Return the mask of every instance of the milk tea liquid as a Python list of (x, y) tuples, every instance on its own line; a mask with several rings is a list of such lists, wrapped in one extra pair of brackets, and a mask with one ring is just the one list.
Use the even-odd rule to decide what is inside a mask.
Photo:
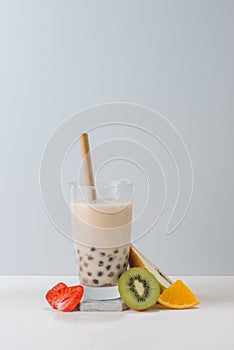
[(80, 202), (71, 202), (73, 234), (80, 282), (89, 286), (111, 286), (116, 285), (120, 276), (127, 268), (131, 236), (132, 203), (126, 203), (119, 201), (110, 201), (98, 200), (92, 203)]

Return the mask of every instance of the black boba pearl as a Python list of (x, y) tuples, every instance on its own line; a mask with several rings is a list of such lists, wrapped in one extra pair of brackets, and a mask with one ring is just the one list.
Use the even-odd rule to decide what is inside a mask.
[(128, 260), (128, 255), (127, 256), (126, 254), (125, 259)]
[(109, 277), (113, 277), (114, 276), (114, 272), (110, 272), (107, 276)]
[(95, 251), (97, 249), (93, 247), (92, 246), (90, 250), (93, 251)]
[(120, 273), (118, 276), (118, 280), (121, 276), (121, 275)]
[(79, 266), (80, 271), (82, 272), (83, 270), (82, 266)]
[(80, 252), (78, 248), (77, 251), (78, 255)]
[(99, 265), (98, 263), (99, 266), (103, 266), (104, 262), (103, 261), (99, 261)]
[(82, 256), (80, 256), (79, 260), (82, 261)]
[(113, 261), (113, 259), (115, 258), (111, 257), (109, 258), (109, 262)]
[(99, 281), (96, 279), (94, 279), (93, 282), (95, 284), (99, 284)]
[(112, 265), (107, 265), (106, 268), (108, 270), (110, 270), (111, 266)]
[(105, 256), (107, 254), (104, 252), (100, 252), (101, 257), (102, 256)]
[(88, 260), (93, 260), (94, 258), (92, 256), (88, 256)]
[(87, 273), (89, 277), (90, 276), (93, 274), (90, 272)]
[(115, 268), (120, 269), (121, 267), (121, 265), (119, 264), (115, 266), (117, 267)]
[(98, 272), (98, 275), (99, 277), (103, 275), (103, 272), (99, 271), (101, 272)]
[(116, 255), (118, 253), (118, 249), (115, 249), (114, 252)]
[(126, 267), (126, 263), (124, 263), (123, 267), (125, 268)]

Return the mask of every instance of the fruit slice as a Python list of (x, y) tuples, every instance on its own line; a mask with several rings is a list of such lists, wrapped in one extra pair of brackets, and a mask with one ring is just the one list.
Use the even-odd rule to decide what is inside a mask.
[(46, 296), (45, 296), (47, 301), (50, 305), (52, 308), (56, 309), (56, 304), (57, 292), (64, 288), (67, 288), (66, 284), (62, 283), (64, 282), (60, 282), (52, 288), (47, 292)]
[(118, 283), (118, 287), (121, 297), (127, 305), (131, 308), (135, 310), (146, 310), (157, 302), (158, 297), (160, 293), (160, 287), (156, 279), (153, 274), (146, 270), (141, 268), (131, 268), (124, 272), (119, 279)]
[(177, 280), (177, 281), (173, 283), (166, 289), (163, 292), (159, 297), (158, 300), (159, 303), (169, 308), (178, 309), (184, 309), (191, 308), (199, 304), (200, 302), (190, 290), (181, 280)]
[(57, 292), (56, 308), (61, 311), (66, 312), (74, 310), (74, 309), (79, 303), (83, 295), (83, 287), (81, 286), (71, 286), (73, 287), (69, 287), (61, 289)]
[(141, 253), (140, 253), (132, 244), (130, 248), (129, 263), (130, 267), (140, 267), (144, 269), (146, 269), (153, 274), (159, 283), (162, 292), (164, 289), (169, 287), (172, 282), (161, 270), (148, 259)]
[(77, 286), (67, 287), (64, 283), (60, 283), (47, 292), (46, 297), (46, 299), (51, 306), (53, 308), (62, 311), (66, 312), (74, 310), (75, 308), (79, 303), (83, 295), (83, 287), (81, 286)]

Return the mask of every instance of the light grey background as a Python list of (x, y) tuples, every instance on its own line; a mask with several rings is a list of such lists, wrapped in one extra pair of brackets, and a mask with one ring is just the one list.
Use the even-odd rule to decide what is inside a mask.
[(171, 121), (181, 133), (189, 148), (195, 171), (195, 187), (192, 205), (186, 218), (175, 234), (169, 237), (152, 233), (137, 243), (137, 247), (169, 274), (234, 274), (233, 254), (234, 194), (233, 142), (234, 82), (233, 64), (234, 48), (233, 39), (234, 1), (209, 0), (191, 1), (184, 0), (158, 1), (8, 1), (0, 1), (0, 30), (1, 50), (0, 59), (1, 173), (0, 177), (1, 197), (1, 237), (0, 274), (76, 274), (76, 269), (72, 243), (59, 235), (46, 216), (41, 203), (38, 180), (40, 158), (45, 144), (58, 125), (77, 110), (99, 103), (113, 101), (129, 101), (155, 108)]

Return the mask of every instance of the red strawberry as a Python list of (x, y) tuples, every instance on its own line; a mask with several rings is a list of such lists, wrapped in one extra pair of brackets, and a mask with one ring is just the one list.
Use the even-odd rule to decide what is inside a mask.
[(57, 308), (58, 310), (66, 312), (74, 310), (74, 309), (79, 303), (83, 295), (83, 287), (81, 286), (74, 286), (70, 287), (67, 287), (67, 289), (61, 289), (57, 294)]
[(81, 286), (77, 286), (67, 287), (66, 285), (59, 287), (59, 285), (63, 285), (64, 284), (60, 283), (57, 285), (49, 291), (47, 292), (46, 297), (47, 300), (50, 305), (55, 309), (57, 309), (65, 312), (74, 310), (74, 309), (79, 303), (82, 297), (83, 293), (83, 287)]
[(66, 284), (65, 284), (62, 282), (60, 282), (48, 291), (45, 297), (46, 297), (47, 302), (49, 303), (52, 308), (56, 309), (56, 296), (57, 292), (61, 290), (62, 289), (67, 288)]

